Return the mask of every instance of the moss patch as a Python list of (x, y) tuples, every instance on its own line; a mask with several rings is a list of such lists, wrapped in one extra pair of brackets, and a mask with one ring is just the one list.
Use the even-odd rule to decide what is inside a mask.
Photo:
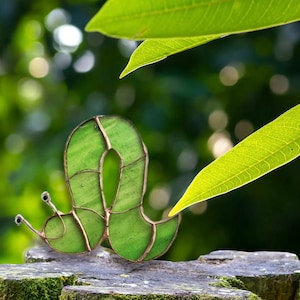
[(0, 279), (0, 299), (13, 300), (42, 300), (58, 299), (61, 293), (62, 288), (67, 285), (73, 285), (76, 279), (74, 275), (66, 277), (46, 278), (24, 279)]
[[(59, 299), (62, 300), (121, 300), (183, 300), (222, 300), (224, 297), (218, 297), (214, 295), (206, 295), (205, 293), (197, 295), (192, 295), (188, 293), (177, 293), (173, 295), (163, 294), (148, 294), (132, 295), (113, 293), (109, 294), (89, 293), (74, 291), (67, 290), (63, 290), (61, 295)], [(251, 300), (263, 300), (255, 294), (250, 294), (246, 299)], [(234, 296), (230, 298), (232, 300), (237, 299), (237, 300), (242, 298), (238, 297)]]
[[(184, 294), (170, 295), (163, 295), (159, 294), (157, 295), (153, 294), (143, 295), (137, 295), (115, 294), (79, 294), (76, 292), (63, 292), (59, 299), (62, 300), (99, 300), (153, 300), (207, 300), (217, 300), (218, 298), (211, 296), (202, 295), (200, 296)], [(218, 299), (221, 300), (221, 298)], [(254, 299), (257, 300), (259, 299)]]
[[(213, 284), (212, 285), (216, 287), (231, 288), (242, 290), (246, 290), (251, 292), (253, 291), (251, 291), (247, 288), (242, 280), (237, 278), (238, 277), (218, 277), (219, 281)], [(257, 300), (261, 300), (262, 298), (257, 295), (253, 293), (252, 293), (249, 299)]]
[(216, 287), (234, 288), (240, 289), (247, 290), (243, 281), (235, 277), (220, 277), (218, 282), (212, 285)]

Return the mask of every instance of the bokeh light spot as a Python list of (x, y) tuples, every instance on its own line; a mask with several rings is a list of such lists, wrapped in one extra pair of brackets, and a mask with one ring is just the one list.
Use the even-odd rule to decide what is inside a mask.
[(205, 201), (192, 205), (190, 208), (189, 206), (189, 210), (194, 214), (197, 215), (205, 213), (205, 210), (206, 212), (208, 206), (207, 201)]
[(72, 61), (72, 57), (69, 53), (65, 52), (59, 52), (55, 54), (53, 61), (54, 66), (58, 69), (63, 70), (69, 67)]
[(254, 130), (252, 123), (246, 120), (241, 120), (235, 125), (234, 132), (236, 137), (240, 140), (244, 139), (246, 137), (251, 134)]
[(279, 74), (276, 74), (272, 76), (269, 83), (271, 91), (275, 94), (282, 95), (280, 94), (284, 94), (288, 91), (289, 85), (289, 81), (287, 77), (283, 75)]
[(165, 187), (155, 187), (150, 193), (149, 198), (149, 202), (150, 204), (153, 208), (158, 210), (166, 208), (169, 202), (170, 198), (170, 193), (169, 188)]
[(133, 52), (136, 48), (137, 47), (137, 43), (138, 42), (129, 40), (121, 39), (118, 42), (118, 47), (121, 54), (122, 55), (127, 58), (129, 58)]
[(232, 86), (236, 84), (239, 78), (239, 74), (237, 68), (233, 66), (224, 66), (226, 67), (222, 68), (219, 74), (219, 78), (222, 84), (226, 86)]
[(58, 46), (58, 50), (61, 51), (73, 52), (77, 50), (78, 46), (81, 44), (82, 40), (82, 33), (76, 26), (72, 25), (61, 25), (55, 29), (53, 33), (54, 39), (56, 43)]
[(12, 134), (8, 136), (5, 141), (5, 146), (8, 152), (10, 153), (17, 154), (22, 153), (25, 147), (25, 141), (23, 137), (21, 135), (17, 134)]
[(75, 61), (73, 67), (76, 72), (81, 73), (85, 73), (90, 71), (94, 66), (95, 62), (95, 58), (94, 54), (90, 51), (88, 50), (79, 58)]
[(33, 79), (21, 79), (18, 85), (18, 91), (22, 98), (28, 101), (33, 102), (37, 101), (42, 95), (42, 87), (40, 84), (40, 83)]
[(216, 132), (212, 134), (208, 141), (208, 147), (209, 149), (212, 153), (215, 158), (216, 158), (222, 155), (228, 151), (233, 147), (233, 144), (230, 138), (228, 133), (224, 131), (225, 132)]
[(53, 10), (46, 16), (45, 20), (45, 24), (46, 28), (50, 31), (52, 31), (56, 28), (62, 25), (69, 23), (71, 18), (70, 19), (70, 15), (68, 12), (61, 8), (57, 8)]
[(178, 157), (177, 162), (177, 166), (180, 171), (189, 171), (193, 170), (196, 166), (198, 161), (198, 157), (194, 150), (188, 149), (190, 150), (183, 150)]
[(29, 71), (32, 76), (36, 78), (42, 78), (46, 76), (48, 74), (49, 70), (49, 64), (47, 60), (45, 58), (41, 57), (36, 57), (32, 59), (29, 64)]
[(27, 129), (28, 130), (32, 132), (40, 132), (44, 131), (48, 128), (50, 123), (50, 119), (49, 115), (42, 111), (34, 111), (28, 115), (28, 117), (26, 121), (26, 125), (25, 125)]
[(208, 122), (211, 129), (220, 131), (226, 128), (226, 127), (228, 123), (228, 117), (226, 113), (222, 110), (214, 110), (209, 116)]
[(236, 84), (240, 78), (244, 76), (245, 72), (245, 67), (243, 63), (239, 62), (232, 62), (232, 63), (222, 68), (219, 74), (219, 78), (222, 84), (226, 86), (232, 86)]

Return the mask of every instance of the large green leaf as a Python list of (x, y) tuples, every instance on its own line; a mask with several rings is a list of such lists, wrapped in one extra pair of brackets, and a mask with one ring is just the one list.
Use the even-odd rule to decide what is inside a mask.
[(140, 67), (162, 60), (168, 56), (202, 44), (219, 37), (237, 33), (252, 31), (284, 24), (300, 20), (300, 4), (299, 0), (284, 1), (280, 0), (261, 0), (257, 1), (229, 0), (196, 0), (167, 0), (163, 1), (159, 0), (146, 1), (134, 0), (109, 0), (91, 20), (86, 27), (86, 31), (97, 31), (113, 37), (140, 40), (146, 40), (133, 54), (128, 64), (120, 77), (124, 76)]
[(214, 161), (198, 173), (184, 194), (171, 211), (169, 215), (172, 216), (189, 206), (235, 189), (244, 185), (291, 161), (300, 155), (300, 105), (297, 105), (270, 123), (266, 125), (245, 139), (225, 154)]
[(295, 21), (300, 19), (300, 4), (299, 0), (291, 0), (287, 1), (277, 0), (217, 0), (153, 0), (149, 1), (131, 0), (109, 0), (103, 6), (97, 14), (91, 19), (86, 28), (89, 32), (95, 30), (114, 37), (143, 40), (153, 38), (165, 38), (194, 37), (212, 35), (222, 35), (250, 31), (284, 24)]
[(190, 38), (163, 39), (150, 39), (146, 40), (139, 45), (137, 49), (133, 52), (127, 65), (119, 77), (121, 78), (134, 71), (142, 66), (148, 65), (159, 61), (164, 59), (169, 56), (186, 50), (206, 43), (212, 40), (219, 38), (219, 35), (215, 36), (209, 36)]

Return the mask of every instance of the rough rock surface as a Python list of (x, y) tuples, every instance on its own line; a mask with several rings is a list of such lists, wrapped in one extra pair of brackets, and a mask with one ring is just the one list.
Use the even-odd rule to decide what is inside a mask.
[(274, 252), (247, 252), (223, 250), (200, 256), (198, 260), (183, 262), (175, 262), (156, 260), (139, 263), (128, 262), (101, 247), (87, 254), (75, 255), (68, 255), (56, 253), (47, 247), (38, 247), (28, 251), (26, 255), (26, 263), (18, 265), (0, 265), (0, 299), (59, 299), (63, 300), (70, 299), (180, 299), (249, 299), (292, 300), (297, 299), (297, 292), (299, 284), (300, 263), (296, 255), (290, 253)]

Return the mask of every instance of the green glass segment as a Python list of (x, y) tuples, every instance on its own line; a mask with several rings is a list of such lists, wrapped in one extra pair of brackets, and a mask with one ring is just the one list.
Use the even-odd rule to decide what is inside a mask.
[(65, 231), (63, 232), (61, 219), (57, 217), (52, 217), (48, 219), (45, 225), (44, 231), (45, 235), (45, 240), (49, 246), (59, 252), (70, 253), (79, 253), (87, 251), (86, 245), (81, 231), (74, 219), (71, 213), (66, 215), (62, 215), (61, 217), (64, 224)]
[(144, 253), (149, 245), (152, 241), (153, 237), (153, 225), (146, 221), (141, 213), (139, 208), (136, 208), (127, 212), (119, 214), (113, 214), (110, 216), (109, 227), (109, 237), (110, 243), (114, 251), (124, 258), (134, 261), (137, 261)]
[(118, 122), (112, 117), (103, 117), (101, 121), (105, 134), (108, 138), (110, 144), (113, 149), (118, 152), (123, 162), (124, 166), (128, 165), (141, 158), (145, 158), (145, 152), (144, 145), (138, 133), (135, 129), (130, 123), (123, 119), (118, 118)]
[(121, 212), (132, 208), (141, 204), (143, 198), (144, 190), (144, 183), (146, 174), (145, 173), (145, 160), (138, 160), (131, 164), (132, 165), (125, 166), (122, 170), (120, 178), (119, 187), (119, 191), (117, 195), (116, 200), (113, 207), (113, 212)]
[(78, 173), (73, 177), (69, 179), (69, 182), (72, 195), (72, 198), (74, 202), (74, 206), (79, 207), (89, 208), (94, 210), (101, 215), (104, 216), (104, 211), (101, 192), (100, 193), (99, 177), (99, 173), (91, 171), (84, 172)]
[(83, 170), (99, 170), (99, 164), (100, 158), (99, 154), (102, 154), (106, 148), (101, 133), (100, 135), (99, 129), (94, 119), (91, 119), (77, 127), (71, 134), (67, 142), (65, 153), (65, 170), (68, 177), (72, 176), (77, 172)]
[(86, 209), (78, 209), (80, 208), (76, 209), (76, 213), (83, 227), (85, 232), (88, 239), (88, 242), (91, 249), (94, 249), (102, 240), (105, 229), (105, 224), (104, 219), (94, 212)]
[(162, 253), (166, 252), (174, 240), (176, 236), (178, 224), (178, 219), (174, 218), (165, 222), (159, 222), (155, 224), (156, 230), (156, 238), (152, 248), (145, 258), (145, 260), (149, 260), (161, 256)]

